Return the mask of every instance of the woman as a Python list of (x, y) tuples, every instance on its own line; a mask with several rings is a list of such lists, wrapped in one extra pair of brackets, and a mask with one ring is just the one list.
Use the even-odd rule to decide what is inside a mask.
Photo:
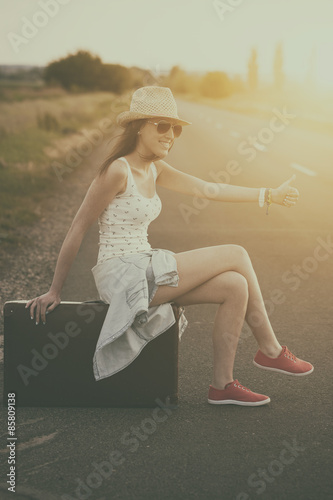
[[(153, 293), (149, 293), (149, 308), (160, 307), (172, 301), (181, 306), (204, 303), (219, 303), (213, 330), (213, 377), (208, 392), (208, 402), (214, 404), (236, 404), (248, 406), (256, 406), (270, 403), (270, 397), (252, 391), (239, 383), (232, 375), (236, 350), (244, 319), (249, 325), (259, 347), (253, 361), (257, 367), (295, 376), (307, 375), (313, 371), (313, 365), (297, 358), (286, 347), (279, 344), (269, 320), (255, 272), (245, 249), (237, 245), (221, 245), (206, 247), (178, 253), (152, 250), (147, 238), (147, 226), (160, 214), (161, 202), (156, 192), (155, 184), (184, 194), (193, 195), (200, 191), (203, 198), (208, 198), (204, 193), (212, 192), (208, 187), (211, 183), (177, 170), (163, 160), (167, 155), (184, 126), (191, 123), (179, 118), (175, 100), (169, 88), (149, 85), (135, 91), (132, 97), (130, 110), (120, 114), (116, 120), (125, 130), (113, 154), (106, 159), (90, 187), (83, 202), (76, 215), (61, 248), (50, 290), (45, 294), (27, 302), (32, 319), (35, 313), (37, 324), (61, 302), (60, 293), (69, 270), (89, 226), (98, 218), (100, 230), (98, 263), (93, 270), (100, 294), (109, 304), (113, 295), (104, 293), (108, 274), (117, 262), (128, 268), (135, 258), (148, 257), (152, 261), (154, 256), (164, 257), (176, 267), (177, 283), (161, 284), (153, 283)], [(273, 203), (290, 207), (295, 205), (299, 195), (298, 190), (290, 186), (293, 177), (276, 189), (250, 188), (215, 183), (218, 193), (209, 197), (218, 201), (247, 202), (259, 202), (260, 206)], [(135, 292), (135, 297), (126, 295), (130, 313), (131, 300), (135, 301), (144, 291), (144, 278), (141, 289)], [(133, 316), (118, 331), (120, 336), (133, 322)], [(115, 340), (115, 335), (101, 341), (101, 347)], [(146, 264), (140, 269), (147, 270)], [(255, 316), (256, 322), (250, 321)], [(105, 372), (103, 377), (112, 372)]]

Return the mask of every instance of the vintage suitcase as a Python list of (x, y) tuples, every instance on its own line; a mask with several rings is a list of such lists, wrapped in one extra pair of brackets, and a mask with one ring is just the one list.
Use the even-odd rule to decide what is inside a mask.
[[(136, 359), (128, 367), (109, 377), (96, 381), (93, 374), (93, 356), (98, 337), (109, 305), (102, 302), (63, 302), (48, 316), (46, 325), (41, 324), (37, 325), (30, 319), (29, 310), (25, 308), (26, 300), (6, 302), (4, 308), (4, 404), (6, 405), (8, 393), (16, 393), (16, 406), (75, 407), (155, 407), (162, 404), (171, 407), (177, 407), (178, 399), (178, 371), (179, 309), (175, 303), (171, 303), (176, 321), (174, 325), (147, 344)], [(58, 336), (56, 341), (50, 332), (64, 332), (66, 328), (67, 335)]]

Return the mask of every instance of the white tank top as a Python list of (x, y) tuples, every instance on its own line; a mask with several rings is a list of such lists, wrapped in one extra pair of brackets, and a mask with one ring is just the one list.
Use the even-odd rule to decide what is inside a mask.
[(162, 205), (161, 201), (156, 191), (156, 182), (157, 172), (155, 164), (151, 163), (150, 168), (152, 169), (155, 187), (155, 193), (152, 198), (148, 198), (142, 195), (138, 190), (129, 164), (125, 157), (118, 158), (127, 164), (128, 170), (128, 174), (126, 190), (124, 193), (115, 196), (111, 203), (107, 206), (98, 219), (99, 229), (99, 250), (97, 264), (113, 257), (129, 254), (150, 251), (152, 248), (148, 241), (148, 235), (147, 230), (150, 223), (157, 218), (161, 211)]

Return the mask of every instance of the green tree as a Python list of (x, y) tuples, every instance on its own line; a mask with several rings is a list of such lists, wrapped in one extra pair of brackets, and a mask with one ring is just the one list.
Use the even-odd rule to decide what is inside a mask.
[(281, 90), (283, 87), (284, 83), (283, 60), (283, 54), (282, 43), (279, 43), (276, 48), (274, 60), (274, 85), (277, 90)]
[(185, 71), (178, 66), (173, 66), (170, 71), (168, 78), (168, 84), (169, 86), (173, 91), (181, 93), (185, 93), (189, 91), (190, 87), (190, 78)]
[(103, 64), (100, 69), (100, 73), (98, 79), (98, 86), (100, 90), (111, 91), (117, 93), (121, 93), (126, 90), (132, 88), (135, 82), (133, 77), (129, 69), (125, 67), (118, 64)]
[(74, 86), (81, 89), (88, 90), (92, 90), (96, 89), (102, 63), (98, 56), (92, 56), (88, 51), (79, 51), (75, 54), (71, 54), (64, 58), (52, 62), (45, 68), (43, 77), (47, 84), (60, 83), (66, 90), (70, 90)]
[(129, 69), (118, 64), (103, 64), (101, 60), (98, 56), (94, 56), (86, 51), (79, 51), (75, 54), (71, 54), (66, 57), (50, 63), (44, 70), (43, 78), (47, 84), (60, 84), (67, 90), (86, 90), (90, 91), (103, 90), (119, 93), (132, 87), (133, 83), (133, 78)]
[(258, 86), (258, 72), (257, 55), (257, 51), (254, 47), (253, 49), (252, 47), (251, 54), (248, 65), (248, 84), (250, 89), (253, 90), (257, 90)]
[(214, 98), (222, 98), (226, 97), (232, 93), (232, 89), (230, 80), (228, 76), (225, 72), (216, 71), (214, 72), (208, 72), (203, 78), (201, 85), (201, 92), (203, 96)]
[(305, 82), (306, 86), (311, 90), (315, 90), (316, 86), (315, 72), (317, 60), (317, 50), (316, 46), (313, 46), (309, 56), (307, 72), (306, 71)]

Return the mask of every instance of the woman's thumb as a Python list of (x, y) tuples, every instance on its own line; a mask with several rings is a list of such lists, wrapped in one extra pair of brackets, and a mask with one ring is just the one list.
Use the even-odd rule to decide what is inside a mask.
[(293, 174), (286, 182), (285, 180), (283, 184), (289, 184), (295, 180), (296, 176), (296, 174)]

